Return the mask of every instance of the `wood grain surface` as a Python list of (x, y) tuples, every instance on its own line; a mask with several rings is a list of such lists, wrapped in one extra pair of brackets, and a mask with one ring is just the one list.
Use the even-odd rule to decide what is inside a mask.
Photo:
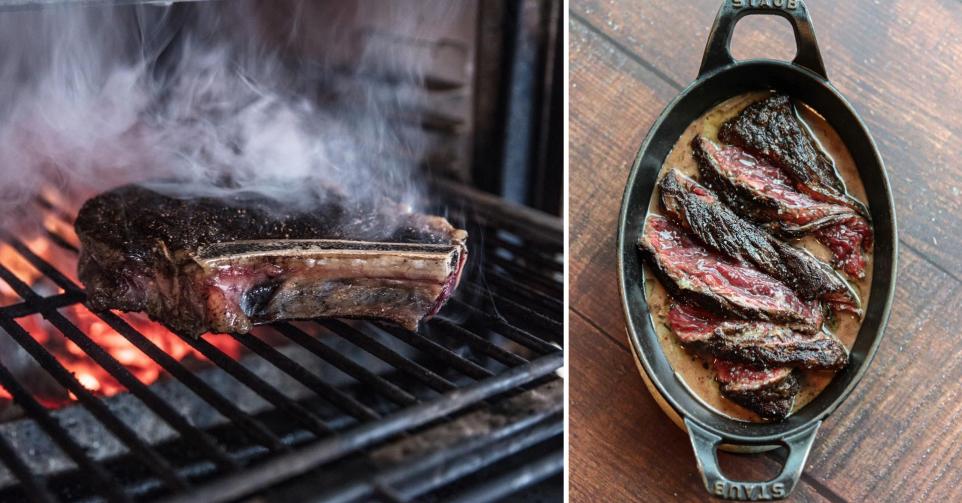
[[(877, 142), (888, 169), (898, 211), (901, 250), (896, 299), (884, 341), (866, 377), (852, 395), (823, 425), (802, 479), (791, 498), (800, 501), (962, 501), (962, 147), (962, 3), (958, 0), (835, 1), (807, 0), (830, 79), (861, 114)], [(720, 2), (714, 0), (638, 1), (572, 0), (570, 6), (570, 319), (570, 476), (572, 501), (646, 501), (706, 499), (687, 438), (658, 408), (638, 375), (628, 348), (616, 277), (616, 220), (628, 170), (648, 128), (670, 99), (695, 78), (706, 38)], [(795, 46), (787, 23), (769, 16), (745, 18), (736, 29), (733, 51), (738, 57), (792, 58)], [(733, 476), (763, 479), (778, 471), (782, 458), (778, 452), (769, 455), (723, 455), (723, 468)]]

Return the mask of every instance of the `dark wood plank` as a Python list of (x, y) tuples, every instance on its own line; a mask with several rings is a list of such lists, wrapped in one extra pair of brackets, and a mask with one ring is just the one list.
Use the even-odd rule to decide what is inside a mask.
[[(808, 0), (821, 49), (831, 81), (854, 104), (873, 133), (886, 162), (896, 198), (902, 240), (957, 277), (962, 277), (962, 218), (962, 168), (959, 161), (962, 156), (962, 86), (958, 85), (962, 60), (962, 3), (957, 0), (926, 1), (898, 0), (892, 2)], [(667, 2), (609, 2), (605, 0), (576, 0), (571, 3), (572, 18), (585, 20), (643, 63), (654, 68), (676, 87), (685, 85), (695, 78), (708, 32), (719, 4), (718, 0), (690, 0)], [(753, 54), (769, 53), (785, 57), (785, 30), (781, 19), (769, 18), (750, 21), (752, 30), (737, 29), (739, 47), (754, 46)]]
[[(570, 496), (572, 501), (699, 501), (707, 498), (686, 433), (669, 420), (653, 400), (640, 377), (629, 352), (588, 324), (577, 314), (570, 318), (570, 423)], [(747, 480), (769, 479), (781, 465), (771, 457), (720, 453), (721, 461), (729, 476)], [(793, 501), (827, 501), (803, 480), (793, 493)]]
[(616, 274), (616, 224), (622, 195), (630, 166), (650, 124), (675, 92), (655, 75), (612, 47), (601, 37), (578, 22), (572, 22), (569, 33), (570, 46), (569, 193), (569, 241), (570, 303), (573, 308), (587, 315), (611, 334), (620, 334), (624, 332)]
[(896, 302), (884, 341), (868, 374), (848, 399), (824, 425), (809, 461), (806, 473), (852, 501), (890, 500), (907, 501), (919, 498), (923, 501), (962, 501), (962, 452), (962, 403), (959, 399), (962, 365), (958, 327), (962, 326), (962, 285), (910, 251), (902, 252)]

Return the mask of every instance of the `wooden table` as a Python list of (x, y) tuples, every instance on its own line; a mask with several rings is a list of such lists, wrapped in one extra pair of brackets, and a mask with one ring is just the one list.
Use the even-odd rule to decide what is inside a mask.
[[(896, 299), (885, 339), (868, 373), (853, 394), (823, 425), (803, 476), (792, 497), (799, 501), (962, 501), (962, 145), (962, 0), (837, 1), (807, 0), (830, 79), (861, 114), (880, 147), (894, 189), (900, 227), (900, 264)], [(706, 499), (687, 436), (669, 421), (647, 392), (629, 353), (616, 279), (616, 222), (627, 173), (639, 146), (657, 114), (696, 74), (704, 44), (719, 4), (718, 0), (570, 1), (570, 275), (571, 279), (570, 352), (570, 474), (572, 501), (649, 501)], [(769, 16), (745, 18), (736, 30), (735, 55), (791, 58), (794, 45), (787, 22)], [(734, 477), (769, 478), (782, 466), (780, 454), (749, 456), (723, 455), (722, 466)]]

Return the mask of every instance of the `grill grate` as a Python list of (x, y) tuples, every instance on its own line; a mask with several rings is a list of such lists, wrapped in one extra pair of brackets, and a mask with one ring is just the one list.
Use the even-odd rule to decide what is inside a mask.
[[(204, 339), (179, 338), (211, 362), (210, 368), (228, 376), (265, 405), (254, 413), (140, 332), (122, 313), (95, 313), (98, 318), (159, 366), (222, 421), (204, 426), (196, 414), (184, 412), (153, 384), (147, 385), (60, 311), (85, 301), (82, 288), (14, 235), (0, 232), (0, 239), (62, 291), (44, 296), (0, 262), (0, 277), (22, 300), (0, 308), (0, 328), (51, 377), (68, 391), (101, 429), (119, 441), (119, 454), (98, 456), (59, 411), (49, 410), (6, 365), (0, 363), (0, 384), (20, 407), (24, 417), (58, 449), (68, 468), (38, 469), (21, 438), (0, 427), (0, 457), (12, 482), (0, 490), (2, 500), (109, 500), (220, 501), (257, 493), (268, 499), (288, 500), (299, 490), (341, 501), (433, 499), (494, 500), (561, 472), (562, 390), (555, 372), (562, 364), (562, 238), (560, 224), (459, 187), (441, 186), (450, 218), (470, 230), (469, 265), (455, 299), (418, 333), (376, 323), (333, 320), (273, 324), (233, 338), (249, 355), (233, 357)], [(39, 315), (126, 389), (172, 433), (156, 442), (119, 413), (111, 398), (96, 396), (20, 323), (23, 318)], [(68, 255), (78, 253), (67, 236), (48, 229), (48, 239)], [(247, 363), (255, 357), (290, 384), (282, 385)], [(70, 223), (70, 214), (47, 200), (37, 208)]]

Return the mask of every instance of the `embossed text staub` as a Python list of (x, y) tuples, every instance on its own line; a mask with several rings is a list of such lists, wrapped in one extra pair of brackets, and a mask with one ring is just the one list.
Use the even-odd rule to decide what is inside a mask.
[(759, 8), (778, 8), (791, 10), (798, 8), (799, 0), (732, 0), (732, 6), (736, 8), (748, 7)]
[(784, 498), (786, 494), (784, 483), (780, 482), (730, 482), (722, 480), (717, 480), (711, 489), (714, 495), (724, 498), (730, 499), (753, 500), (771, 500), (777, 498)]

